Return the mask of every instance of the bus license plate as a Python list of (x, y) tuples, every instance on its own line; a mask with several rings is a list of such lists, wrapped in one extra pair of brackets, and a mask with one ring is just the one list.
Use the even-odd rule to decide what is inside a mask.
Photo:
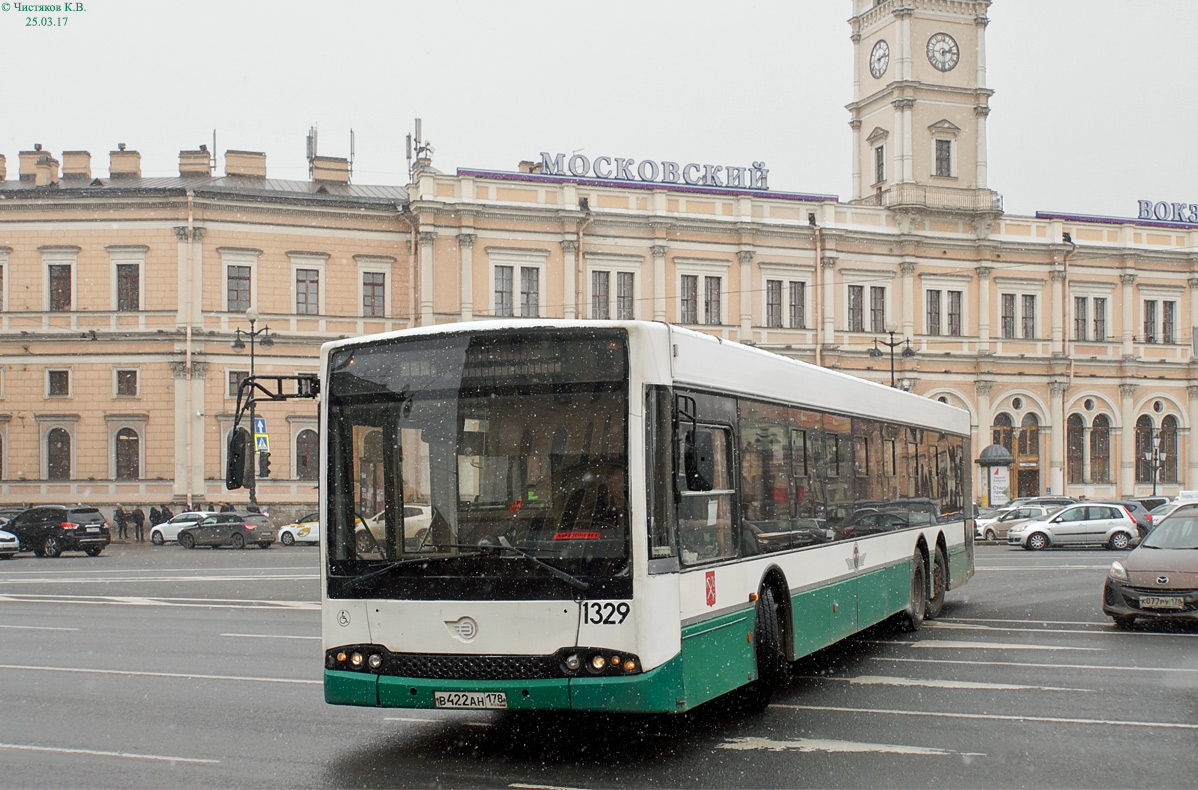
[(436, 708), (469, 709), (507, 709), (506, 692), (461, 692), (435, 691), (434, 696), (434, 704)]
[(1139, 600), (1140, 607), (1146, 609), (1175, 609), (1179, 610), (1184, 608), (1183, 598), (1174, 596), (1165, 597), (1161, 596), (1142, 596)]

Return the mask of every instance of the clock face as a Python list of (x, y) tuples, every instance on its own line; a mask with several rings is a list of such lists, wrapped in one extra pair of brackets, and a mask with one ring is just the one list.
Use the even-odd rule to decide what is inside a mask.
[(870, 72), (876, 80), (887, 72), (887, 66), (890, 65), (890, 45), (883, 40), (873, 45), (873, 52), (870, 53)]
[(886, 40), (879, 40), (874, 46), (870, 56), (870, 72), (874, 78), (880, 78), (887, 70), (889, 58), (889, 48)]
[(935, 68), (944, 72), (950, 71), (957, 65), (960, 55), (959, 47), (956, 41), (946, 33), (936, 33), (929, 39), (926, 50), (928, 59)]

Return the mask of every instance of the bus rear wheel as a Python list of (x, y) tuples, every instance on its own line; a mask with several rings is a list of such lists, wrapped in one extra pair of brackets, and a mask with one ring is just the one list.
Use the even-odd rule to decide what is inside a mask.
[(901, 618), (901, 625), (903, 630), (911, 632), (918, 631), (923, 622), (927, 603), (927, 580), (923, 553), (917, 548), (914, 553), (912, 561), (913, 565), (909, 604)]
[(774, 693), (785, 681), (787, 670), (787, 664), (781, 643), (780, 610), (771, 588), (765, 587), (757, 602), (753, 637), (756, 655), (757, 679), (750, 684), (746, 690), (747, 703), (751, 709), (760, 710), (767, 707)]
[(931, 592), (927, 602), (925, 615), (926, 619), (933, 619), (939, 616), (943, 608), (947, 584), (947, 562), (943, 551), (938, 545), (935, 550), (932, 567)]

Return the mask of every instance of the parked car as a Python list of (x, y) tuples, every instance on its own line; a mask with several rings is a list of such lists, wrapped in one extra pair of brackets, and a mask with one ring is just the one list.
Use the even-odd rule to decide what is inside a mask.
[(1139, 503), (1146, 510), (1150, 512), (1156, 508), (1171, 501), (1171, 497), (1162, 495), (1156, 496), (1126, 497), (1124, 501), (1130, 501)]
[(1180, 508), (1185, 506), (1198, 504), (1198, 499), (1180, 499), (1170, 500), (1163, 503), (1152, 509), (1149, 513), (1150, 523), (1153, 528), (1157, 525), (1164, 519)]
[(4, 508), (0, 510), (0, 527), (8, 523), (11, 519), (25, 510), (27, 508)]
[(1152, 521), (1148, 511), (1138, 502), (1134, 500), (1093, 500), (1096, 502), (1104, 504), (1114, 504), (1123, 507), (1136, 522), (1139, 537), (1144, 537), (1150, 531)]
[(1088, 502), (1079, 502), (1059, 509), (1043, 517), (1026, 521), (1011, 528), (1008, 533), (1008, 544), (1021, 546), (1029, 550), (1039, 550), (1050, 546), (1103, 545), (1114, 550), (1125, 550), (1138, 533), (1135, 520), (1119, 505)]
[(283, 545), (290, 546), (298, 542), (318, 543), (320, 539), (320, 530), (319, 513), (314, 512), (303, 516), (294, 522), (280, 527), (278, 531), (278, 539)]
[(20, 549), (20, 542), (16, 535), (4, 530), (0, 530), (0, 559), (8, 559), (14, 556)]
[(1042, 517), (1059, 508), (1054, 506), (1036, 505), (1022, 505), (1004, 509), (991, 518), (976, 520), (976, 536), (981, 539), (989, 540), (1006, 539), (1008, 531), (1014, 526), (1028, 519)]
[(5, 530), (17, 536), (22, 551), (32, 550), (38, 557), (57, 557), (64, 551), (82, 551), (91, 556), (98, 556), (110, 542), (109, 526), (103, 514), (96, 507), (80, 504), (76, 505), (46, 505), (29, 508), (16, 516), (5, 526)]
[(216, 515), (218, 511), (188, 511), (176, 515), (167, 521), (152, 527), (150, 535), (151, 542), (156, 545), (163, 545), (167, 542), (176, 541), (179, 531), (198, 522), (211, 515)]
[(1188, 502), (1157, 523), (1155, 527), (1126, 558), (1112, 563), (1104, 586), (1103, 610), (1121, 628), (1130, 627), (1137, 618), (1198, 621), (1198, 503)]
[(275, 541), (275, 530), (265, 515), (249, 513), (225, 512), (209, 515), (199, 522), (180, 530), (177, 537), (178, 543), (185, 548), (191, 549), (197, 546), (227, 546), (242, 549), (253, 542), (265, 550)]
[(1028, 504), (1033, 504), (1059, 507), (1075, 503), (1077, 500), (1071, 497), (1059, 496), (1037, 496), (1033, 497), (1020, 497), (1009, 501), (1006, 506), (1010, 507)]
[[(429, 505), (417, 504), (405, 504), (403, 509), (404, 527), (404, 546), (407, 551), (418, 550), (422, 545), (432, 521), (432, 509)], [(356, 547), (359, 554), (379, 551), (379, 547), (383, 544), (385, 535), (385, 511), (381, 511), (365, 522), (365, 528), (359, 525), (356, 535)]]

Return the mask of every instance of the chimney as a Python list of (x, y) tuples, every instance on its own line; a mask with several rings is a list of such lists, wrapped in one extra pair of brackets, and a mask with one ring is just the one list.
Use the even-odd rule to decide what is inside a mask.
[(239, 175), (265, 178), (267, 174), (266, 165), (266, 154), (262, 152), (255, 152), (232, 150), (227, 150), (225, 156), (225, 168), (227, 176)]
[(110, 151), (110, 177), (114, 179), (121, 178), (141, 178), (140, 161), (140, 154), (136, 151), (127, 151), (124, 143), (119, 143), (117, 151)]
[(91, 155), (86, 151), (64, 151), (62, 163), (62, 177), (64, 181), (91, 181), (90, 161)]
[(198, 150), (190, 151), (180, 151), (179, 158), (179, 168), (180, 176), (212, 176), (211, 159), (205, 144), (201, 145)]
[(6, 157), (2, 154), (0, 154), (0, 182), (7, 180), (6, 161)]
[(311, 159), (312, 175), (313, 180), (319, 182), (349, 184), (350, 180), (349, 163), (347, 158), (316, 156)]
[(35, 186), (44, 186), (57, 185), (59, 182), (59, 162), (48, 154), (42, 153), (35, 165)]
[(518, 172), (529, 174), (536, 174), (541, 173), (542, 163), (524, 160), (518, 163)]
[(41, 144), (35, 144), (33, 150), (19, 152), (19, 180), (24, 181), (33, 181), (35, 178), (37, 162), (43, 154)]

